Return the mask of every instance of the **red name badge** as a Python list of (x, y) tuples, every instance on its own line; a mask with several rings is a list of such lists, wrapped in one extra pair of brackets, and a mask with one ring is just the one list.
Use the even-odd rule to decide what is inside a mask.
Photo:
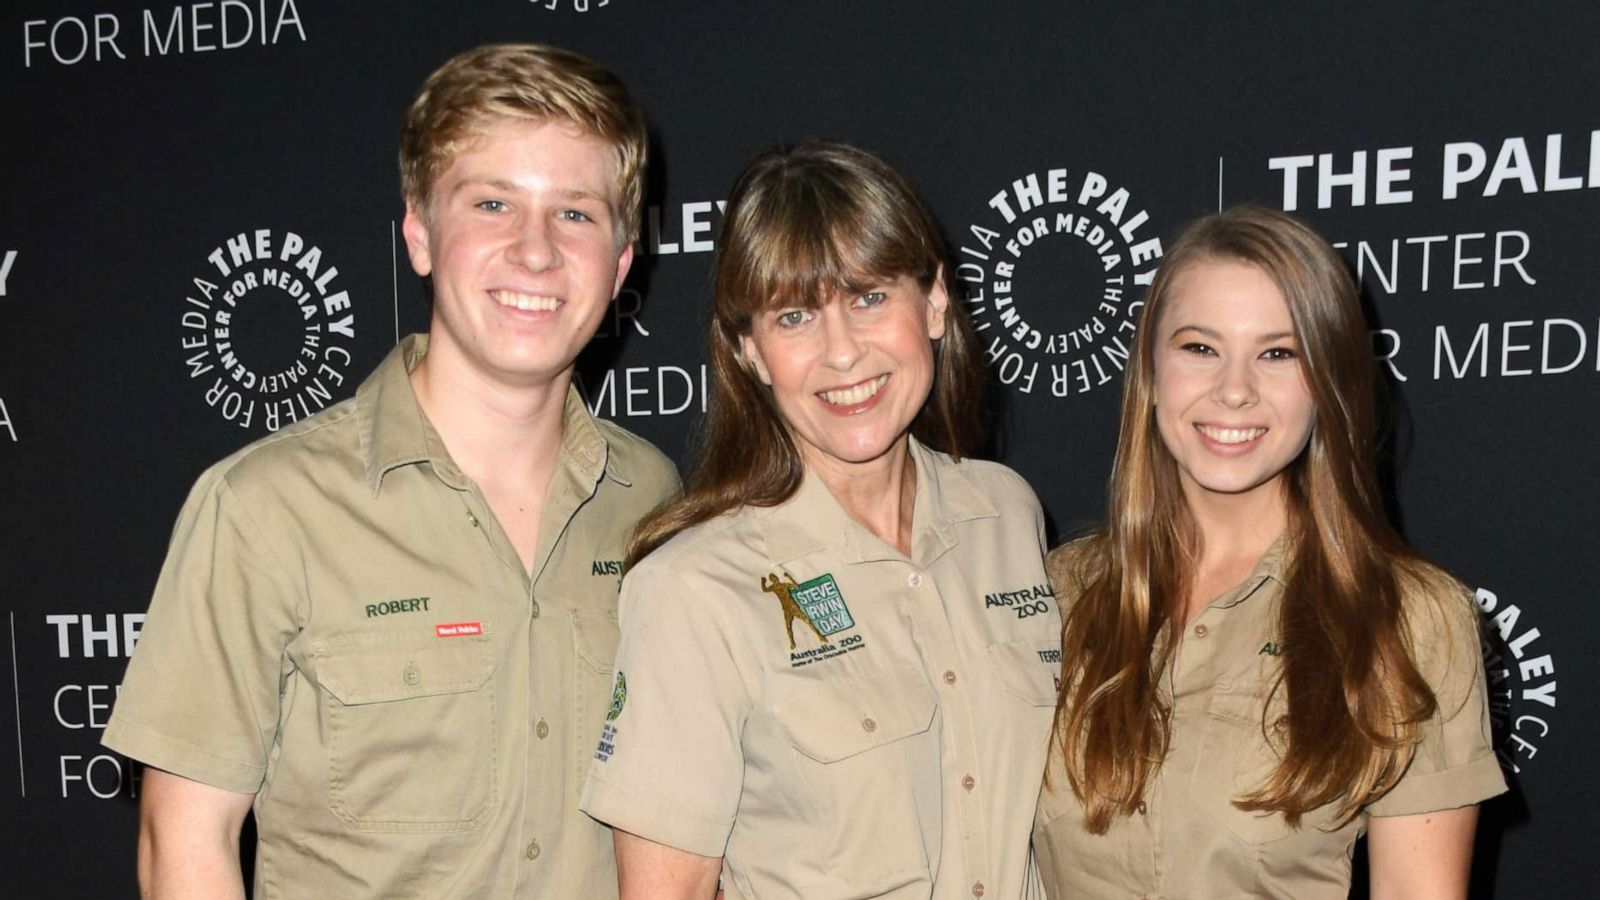
[(437, 624), (435, 630), (437, 637), (475, 636), (483, 634), (481, 622), (464, 622), (462, 623)]

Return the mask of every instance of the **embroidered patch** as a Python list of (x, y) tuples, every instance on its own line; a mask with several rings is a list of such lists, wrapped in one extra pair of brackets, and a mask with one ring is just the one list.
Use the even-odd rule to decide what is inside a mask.
[(620, 670), (617, 674), (610, 706), (606, 718), (608, 722), (615, 721), (620, 715), (624, 707), (627, 697), (627, 687), (624, 674)]
[(478, 622), (462, 622), (460, 623), (448, 623), (436, 625), (435, 632), (437, 637), (477, 636), (483, 633), (482, 623)]
[(781, 579), (775, 574), (761, 577), (760, 589), (777, 597), (783, 614), (786, 633), (790, 650), (795, 650), (794, 623), (797, 619), (811, 629), (820, 642), (825, 638), (795, 598), (794, 592), (802, 586), (786, 573)]
[(825, 637), (853, 627), (855, 623), (835, 580), (830, 574), (824, 574), (799, 585), (790, 592), (815, 629)]

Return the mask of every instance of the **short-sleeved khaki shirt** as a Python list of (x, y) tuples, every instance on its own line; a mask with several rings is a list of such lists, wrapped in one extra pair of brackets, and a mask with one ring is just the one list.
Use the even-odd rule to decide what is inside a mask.
[[(1407, 597), (1408, 622), (1421, 671), (1436, 694), (1440, 712), (1426, 724), (1413, 762), (1396, 787), (1343, 826), (1328, 832), (1335, 820), (1333, 804), (1304, 814), (1300, 829), (1290, 829), (1282, 815), (1239, 811), (1231, 801), (1262, 784), (1280, 760), (1263, 729), (1288, 711), (1281, 690), (1265, 708), (1287, 647), (1277, 633), (1286, 553), (1280, 539), (1242, 584), (1213, 601), (1188, 623), (1180, 652), (1162, 680), (1172, 709), (1170, 748), (1136, 815), (1115, 817), (1106, 835), (1092, 835), (1083, 828), (1082, 807), (1061, 773), (1059, 756), (1052, 754), (1052, 788), (1042, 792), (1034, 835), (1041, 871), (1051, 898), (1214, 898), (1239, 896), (1345, 900), (1351, 881), (1351, 853), (1370, 816), (1403, 815), (1463, 807), (1504, 792), (1504, 780), (1491, 744), (1476, 610), (1468, 596)], [(1069, 608), (1083, 588), (1072, 580), (1072, 556), (1081, 545), (1068, 545), (1051, 553), (1049, 567), (1053, 583)]]
[(117, 752), (194, 780), (255, 796), (258, 837), (254, 897), (470, 898), (616, 896), (610, 833), (577, 810), (578, 793), (610, 695), (620, 563), (632, 523), (678, 489), (674, 466), (648, 443), (590, 415), (575, 392), (568, 395), (560, 459), (547, 494), (532, 579), (477, 489), (458, 469), (416, 403), (407, 375), (426, 350), (425, 338), (412, 337), (393, 352), (351, 399), (240, 451), (201, 476), (179, 518), (146, 624), (103, 741)]
[(821, 482), (809, 474), (793, 498), (774, 508), (748, 508), (683, 532), (640, 563), (624, 580), (616, 694), (581, 806), (597, 819), (656, 842), (724, 861), (727, 898), (1017, 898), (1032, 880), (1029, 835), (1059, 671), (1059, 616), (1042, 567), (1042, 511), (1020, 477), (996, 463), (952, 460), (912, 443), (918, 478), (909, 560), (850, 518)]

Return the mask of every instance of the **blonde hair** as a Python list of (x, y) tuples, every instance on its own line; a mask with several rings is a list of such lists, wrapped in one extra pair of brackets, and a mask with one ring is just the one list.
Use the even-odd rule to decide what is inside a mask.
[(588, 58), (568, 50), (539, 44), (495, 44), (482, 46), (455, 56), (426, 79), (406, 114), (400, 138), (399, 163), (404, 200), (426, 220), (433, 186), (458, 152), (494, 124), (508, 119), (526, 121), (565, 120), (613, 147), (617, 161), (620, 236), (630, 242), (638, 238), (648, 138), (642, 110), (634, 104), (625, 85), (614, 73)]

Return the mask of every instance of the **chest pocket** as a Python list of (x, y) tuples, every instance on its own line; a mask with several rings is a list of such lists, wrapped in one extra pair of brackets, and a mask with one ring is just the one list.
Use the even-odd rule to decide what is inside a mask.
[(937, 703), (931, 689), (917, 669), (906, 669), (833, 679), (777, 703), (773, 713), (796, 750), (818, 763), (832, 764), (929, 730)]
[[(941, 802), (940, 740), (934, 725), (938, 700), (920, 670), (910, 667), (833, 678), (776, 702), (772, 715), (791, 745), (787, 802), (808, 825), (802, 845), (787, 848), (789, 852), (812, 860), (817, 872), (850, 873), (852, 896), (889, 896), (897, 885), (925, 884), (929, 877), (929, 860), (939, 858)], [(799, 896), (843, 895), (835, 883), (799, 884)]]
[(380, 832), (448, 832), (473, 830), (487, 818), (497, 795), (496, 726), (497, 710), (491, 676), (496, 666), (488, 636), (445, 638), (408, 631), (402, 634), (359, 635), (321, 642), (314, 648), (327, 732), (330, 809), (353, 830)]
[(988, 657), (991, 669), (1006, 693), (1020, 700), (1025, 706), (1047, 708), (1052, 715), (1057, 700), (1060, 665), (1060, 645), (1053, 638), (1047, 641), (1031, 640), (1004, 642), (988, 647)]
[[(1294, 835), (1282, 814), (1247, 811), (1236, 808), (1232, 801), (1264, 786), (1279, 764), (1280, 756), (1274, 744), (1281, 745), (1287, 734), (1269, 736), (1285, 711), (1281, 693), (1273, 709), (1268, 711), (1267, 685), (1230, 690), (1220, 685), (1207, 707), (1206, 732), (1202, 739), (1200, 761), (1195, 770), (1190, 792), (1198, 804), (1243, 842), (1257, 846)], [(1302, 830), (1315, 827), (1318, 818), (1315, 810), (1302, 817)]]

